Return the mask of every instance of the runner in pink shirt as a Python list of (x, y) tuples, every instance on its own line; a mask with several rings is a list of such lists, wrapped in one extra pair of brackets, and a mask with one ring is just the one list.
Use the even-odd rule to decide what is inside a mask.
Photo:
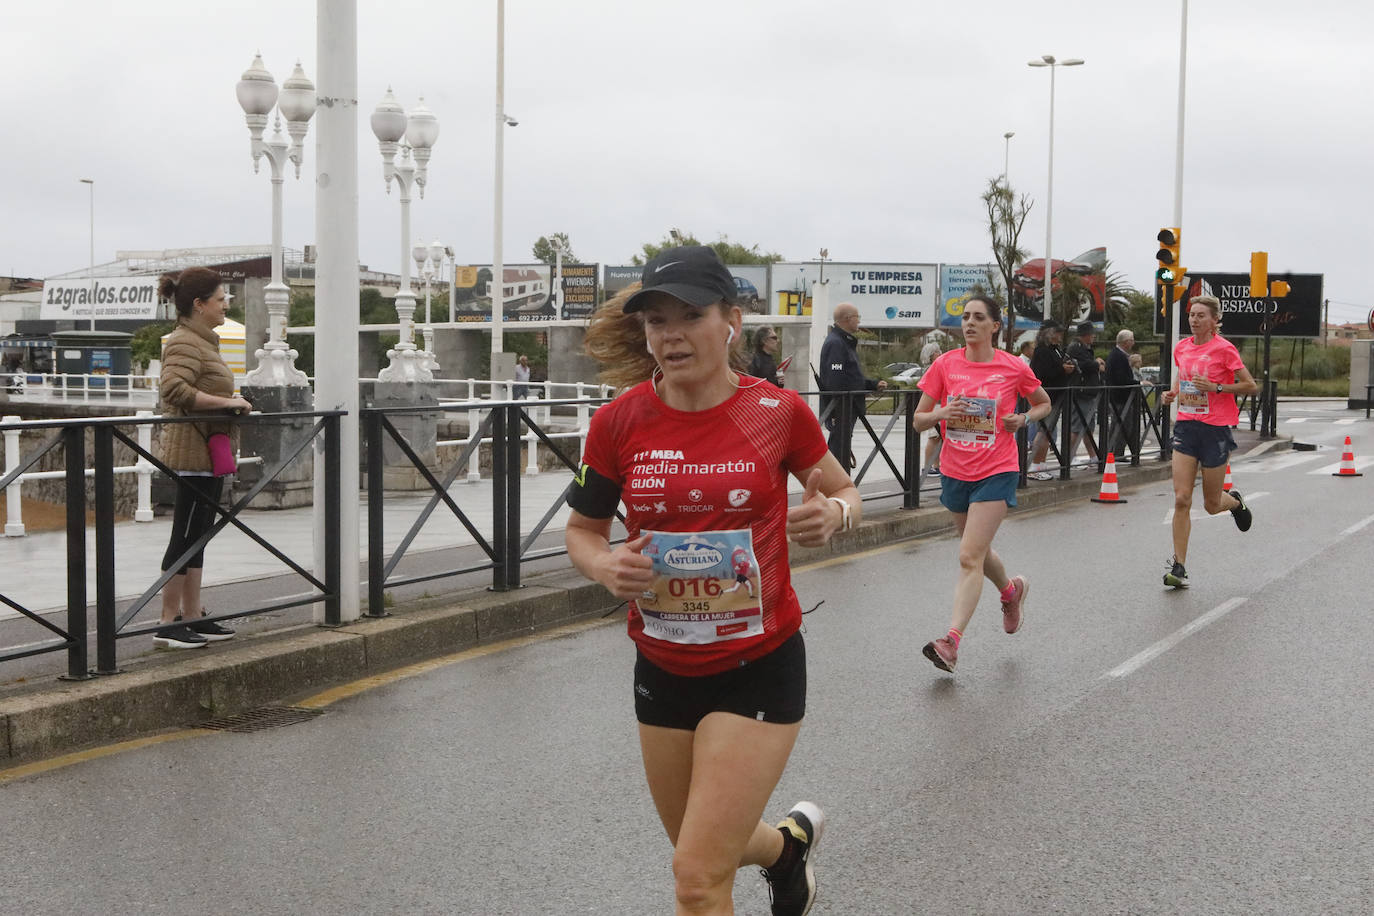
[(1190, 302), (1188, 317), (1193, 336), (1180, 340), (1173, 351), (1176, 370), (1171, 388), (1162, 395), (1165, 405), (1178, 401), (1177, 419), (1171, 440), (1173, 485), (1175, 498), (1172, 531), (1174, 553), (1162, 582), (1174, 588), (1186, 588), (1189, 582), (1185, 565), (1191, 530), (1191, 509), (1195, 482), (1201, 465), (1204, 508), (1210, 516), (1229, 510), (1241, 532), (1249, 530), (1253, 517), (1238, 489), (1224, 491), (1225, 469), (1235, 444), (1230, 429), (1240, 421), (1235, 396), (1254, 393), (1259, 387), (1247, 370), (1235, 346), (1217, 333), (1220, 317), (1220, 301), (1214, 296), (1193, 296)]
[[(1024, 576), (1008, 578), (1002, 560), (990, 545), (1009, 507), (1014, 506), (1020, 466), (1015, 433), (1030, 422), (1044, 417), (1052, 410), (1049, 397), (1028, 365), (1018, 357), (995, 347), (1001, 325), (1001, 307), (991, 299), (975, 296), (965, 304), (961, 325), (966, 346), (941, 355), (921, 378), (922, 395), (913, 420), (918, 432), (943, 423), (942, 478), (941, 503), (953, 513), (960, 536), (960, 570), (948, 634), (926, 644), (923, 652), (938, 669), (952, 672), (957, 662), (959, 643), (979, 601), (984, 576), (999, 589), (1005, 633), (1018, 632), (1028, 586)], [(1028, 397), (1032, 407), (1027, 413), (1016, 413), (1017, 395)]]

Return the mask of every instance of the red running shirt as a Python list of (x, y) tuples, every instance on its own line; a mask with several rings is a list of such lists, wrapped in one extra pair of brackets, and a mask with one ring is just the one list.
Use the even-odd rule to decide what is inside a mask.
[[(597, 411), (592, 418), (583, 459), (584, 465), (617, 487), (626, 508), (626, 525), (632, 539), (644, 528), (657, 531), (698, 532), (749, 528), (752, 533), (753, 552), (759, 567), (763, 632), (756, 636), (697, 645), (669, 642), (646, 634), (637, 603), (630, 601), (627, 632), (647, 659), (664, 670), (686, 677), (719, 673), (768, 654), (800, 628), (800, 605), (791, 585), (786, 535), (787, 477), (818, 464), (827, 452), (827, 445), (813, 412), (795, 392), (741, 376), (741, 388), (722, 404), (704, 411), (682, 412), (662, 403), (650, 383), (640, 383)], [(569, 498), (576, 510), (580, 500)]]

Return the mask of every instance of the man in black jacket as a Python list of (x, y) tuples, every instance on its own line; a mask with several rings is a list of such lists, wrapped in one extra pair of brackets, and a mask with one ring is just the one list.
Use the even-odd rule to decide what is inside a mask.
[(821, 348), (819, 372), (820, 389), (824, 392), (853, 392), (847, 396), (849, 409), (843, 423), (841, 398), (822, 396), (821, 408), (829, 434), (828, 447), (843, 467), (855, 468), (851, 445), (854, 424), (865, 412), (865, 391), (883, 391), (887, 382), (865, 378), (857, 356), (857, 339), (855, 335), (860, 326), (860, 312), (852, 303), (841, 303), (833, 311), (833, 325)]
[(1074, 381), (1076, 388), (1076, 400), (1071, 417), (1071, 456), (1076, 454), (1080, 442), (1087, 433), (1086, 448), (1089, 458), (1097, 459), (1093, 435), (1101, 390), (1101, 376), (1106, 364), (1092, 349), (1097, 329), (1089, 319), (1077, 326), (1078, 340), (1068, 348), (1068, 355), (1077, 365), (1077, 376)]
[(1133, 453), (1139, 451), (1139, 426), (1135, 390), (1139, 388), (1130, 364), (1130, 356), (1135, 342), (1133, 332), (1126, 327), (1117, 333), (1115, 346), (1106, 357), (1105, 382), (1109, 389), (1109, 399), (1113, 407), (1109, 417), (1113, 429), (1107, 449), (1119, 455), (1123, 454), (1123, 445), (1128, 445)]
[(1070, 381), (1078, 369), (1077, 363), (1069, 357), (1062, 348), (1064, 326), (1054, 319), (1046, 319), (1041, 326), (1031, 358), (1031, 368), (1049, 395), (1053, 406), (1051, 414), (1040, 423), (1040, 428), (1032, 448), (1029, 476), (1037, 480), (1050, 480), (1053, 476), (1049, 470), (1046, 461), (1055, 425), (1060, 422), (1067, 422), (1070, 404), (1066, 400)]

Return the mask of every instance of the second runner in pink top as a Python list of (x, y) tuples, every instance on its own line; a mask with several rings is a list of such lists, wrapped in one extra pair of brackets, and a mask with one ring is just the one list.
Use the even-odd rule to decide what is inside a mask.
[[(1245, 365), (1234, 344), (1216, 334), (1205, 343), (1198, 345), (1192, 336), (1181, 339), (1175, 346), (1174, 357), (1179, 379), (1178, 420), (1193, 420), (1216, 426), (1232, 427), (1239, 423), (1238, 407), (1233, 392), (1215, 392), (1216, 384), (1233, 384), (1236, 380), (1236, 372)], [(1203, 377), (1212, 384), (1197, 384), (1195, 378)]]
[(1001, 350), (993, 350), (993, 360), (984, 363), (969, 361), (964, 347), (940, 355), (922, 377), (918, 386), (941, 406), (959, 397), (980, 407), (976, 414), (953, 418), (941, 424), (944, 440), (940, 462), (941, 472), (946, 476), (965, 481), (980, 480), (999, 473), (1019, 471), (1019, 461), (1015, 434), (1002, 429), (1001, 418), (1016, 412), (1017, 395), (1027, 396), (1041, 386), (1039, 380), (1019, 357)]

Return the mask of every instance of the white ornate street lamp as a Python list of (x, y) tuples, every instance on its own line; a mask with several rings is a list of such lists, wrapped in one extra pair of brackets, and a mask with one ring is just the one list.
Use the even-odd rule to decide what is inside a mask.
[(564, 297), (562, 267), (562, 258), (564, 251), (563, 241), (554, 233), (549, 236), (550, 245), (555, 253), (555, 263), (553, 279), (553, 299), (555, 311), (554, 318), (563, 318)]
[[(271, 164), (272, 200), (272, 219), (271, 280), (265, 290), (269, 335), (264, 347), (255, 351), (258, 366), (246, 375), (245, 383), (253, 386), (308, 386), (306, 373), (295, 368), (294, 360), (299, 354), (286, 343), (289, 290), (283, 281), (282, 254), (282, 198), (283, 174), (287, 160), (293, 163), (299, 180), (303, 154), (303, 142), (316, 106), (315, 86), (306, 76), (299, 61), (279, 93), (273, 77), (265, 68), (260, 55), (256, 57), (237, 85), (236, 93), (250, 131), (255, 173), (259, 171), (261, 158), (265, 155)], [(273, 137), (269, 140), (262, 139), (269, 115), (275, 106), (277, 110)], [(291, 138), (289, 146), (281, 132), (281, 116), (287, 119), (287, 131)]]
[(431, 322), (431, 281), (442, 276), (442, 263), (447, 251), (445, 246), (436, 240), (428, 246), (421, 244), (413, 247), (412, 254), (419, 272), (425, 283), (425, 322), (422, 328), (424, 348), (422, 352), (427, 359), (426, 366), (431, 372), (439, 368), (433, 346), (434, 333)]
[(1082, 59), (1057, 60), (1053, 55), (1043, 55), (1040, 61), (1028, 61), (1028, 66), (1039, 68), (1048, 67), (1050, 72), (1049, 140), (1048, 163), (1048, 183), (1046, 199), (1046, 236), (1044, 289), (1042, 307), (1042, 315), (1046, 320), (1052, 316), (1052, 261), (1051, 252), (1052, 230), (1053, 176), (1055, 84), (1055, 72), (1058, 67), (1066, 67), (1079, 66), (1085, 63)]
[(410, 209), (412, 184), (418, 188), (422, 199), (427, 179), (427, 168), (432, 148), (439, 134), (439, 122), (421, 99), (408, 116), (388, 86), (387, 94), (371, 116), (371, 125), (384, 162), (384, 178), (388, 195), (393, 177), (400, 186), (401, 218), (401, 279), (396, 301), (401, 336), (395, 348), (388, 351), (389, 365), (379, 372), (378, 380), (392, 382), (432, 381), (432, 375), (428, 367), (429, 354), (417, 350), (414, 343), (414, 324), (415, 296), (410, 283)]

